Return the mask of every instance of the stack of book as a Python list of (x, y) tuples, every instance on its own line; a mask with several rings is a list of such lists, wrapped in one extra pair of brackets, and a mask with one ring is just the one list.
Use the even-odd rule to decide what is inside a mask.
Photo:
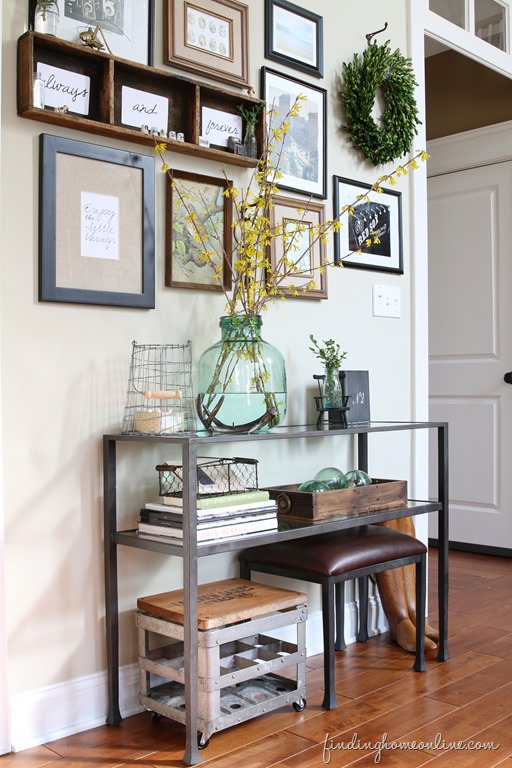
[[(266, 532), (277, 529), (277, 503), (270, 499), (269, 491), (253, 490), (201, 498), (197, 499), (197, 540), (198, 544), (238, 537), (261, 532)], [(183, 544), (183, 498), (164, 496), (161, 503), (148, 503), (141, 509), (137, 529), (138, 534), (145, 538), (161, 541), (163, 537), (172, 544)]]

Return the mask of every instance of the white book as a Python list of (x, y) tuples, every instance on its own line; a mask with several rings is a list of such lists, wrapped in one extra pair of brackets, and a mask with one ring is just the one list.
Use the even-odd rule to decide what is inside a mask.
[[(202, 528), (197, 530), (197, 541), (210, 541), (220, 539), (242, 536), (247, 534), (265, 531), (276, 530), (278, 525), (277, 517), (270, 519), (265, 518), (260, 520), (254, 520), (250, 522), (241, 522), (215, 527)], [(179, 539), (183, 539), (183, 528), (177, 527), (156, 525), (138, 522), (138, 532), (142, 534), (147, 534), (160, 536), (164, 540), (166, 537)]]

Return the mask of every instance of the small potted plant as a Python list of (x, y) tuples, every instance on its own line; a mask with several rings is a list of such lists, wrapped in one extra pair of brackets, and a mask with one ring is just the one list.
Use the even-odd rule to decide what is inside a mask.
[(245, 157), (258, 158), (258, 150), (255, 129), (259, 116), (264, 106), (264, 102), (261, 102), (250, 107), (241, 104), (238, 108), (239, 111), (246, 124), (246, 129), (243, 145)]
[(339, 344), (332, 339), (322, 341), (320, 345), (311, 333), (309, 339), (312, 345), (309, 348), (324, 365), (324, 373), (325, 377), (323, 391), (323, 404), (324, 408), (339, 408), (343, 406), (343, 395), (339, 375), (339, 370), (341, 363), (345, 358), (347, 353), (341, 351)]

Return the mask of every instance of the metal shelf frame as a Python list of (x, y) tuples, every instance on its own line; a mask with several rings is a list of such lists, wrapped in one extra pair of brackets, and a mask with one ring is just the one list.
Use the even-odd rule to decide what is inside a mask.
[[(210, 435), (205, 432), (164, 435), (139, 435), (107, 434), (103, 436), (104, 501), (104, 553), (108, 692), (109, 704), (107, 723), (114, 726), (122, 721), (119, 705), (119, 629), (117, 547), (124, 545), (182, 557), (184, 601), (184, 668), (188, 683), (185, 687), (186, 725), (186, 742), (183, 760), (188, 766), (200, 763), (197, 740), (198, 702), (197, 590), (198, 586), (198, 558), (212, 554), (240, 550), (254, 543), (265, 544), (293, 538), (313, 536), (330, 531), (409, 516), (437, 512), (439, 545), (438, 570), (438, 602), (440, 638), (437, 656), (437, 661), (447, 661), (449, 657), (447, 644), (448, 622), (448, 555), (449, 533), (448, 450), (448, 424), (444, 422), (371, 422), (346, 428), (317, 430), (315, 425), (278, 427), (265, 433), (245, 435), (232, 434)], [(280, 522), (278, 531), (232, 540), (197, 546), (196, 486), (198, 446), (208, 444), (260, 442), (265, 440), (332, 439), (355, 435), (357, 448), (357, 467), (368, 471), (368, 436), (374, 433), (421, 430), (437, 431), (437, 499), (430, 501), (412, 500), (402, 509), (387, 510), (349, 517), (336, 517), (320, 523)], [(117, 525), (117, 446), (124, 442), (148, 444), (165, 443), (180, 448), (184, 471), (183, 505), (184, 517), (183, 546), (143, 540), (133, 531), (119, 531)]]

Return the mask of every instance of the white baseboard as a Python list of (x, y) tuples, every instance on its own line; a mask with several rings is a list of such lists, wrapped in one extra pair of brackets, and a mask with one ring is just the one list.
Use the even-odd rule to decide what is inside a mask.
[[(105, 724), (108, 706), (107, 699), (107, 672), (97, 674), (68, 681), (10, 697), (11, 750), (17, 752)], [(131, 664), (120, 669), (120, 711), (124, 718), (143, 710), (138, 702), (139, 682), (138, 664)], [(306, 644), (309, 657), (323, 652), (321, 611), (309, 615), (306, 631)], [(387, 624), (378, 599), (370, 596), (368, 618), (369, 634), (374, 635), (387, 630)], [(348, 644), (355, 641), (357, 629), (357, 603), (347, 603), (345, 607), (345, 639)], [(294, 643), (294, 631), (291, 627), (278, 636)]]
[[(11, 738), (11, 750), (16, 752), (106, 724), (107, 708), (107, 678), (106, 671), (11, 697), (10, 704)], [(139, 682), (138, 664), (131, 664), (120, 669), (120, 708), (124, 718), (141, 710), (138, 700)]]

